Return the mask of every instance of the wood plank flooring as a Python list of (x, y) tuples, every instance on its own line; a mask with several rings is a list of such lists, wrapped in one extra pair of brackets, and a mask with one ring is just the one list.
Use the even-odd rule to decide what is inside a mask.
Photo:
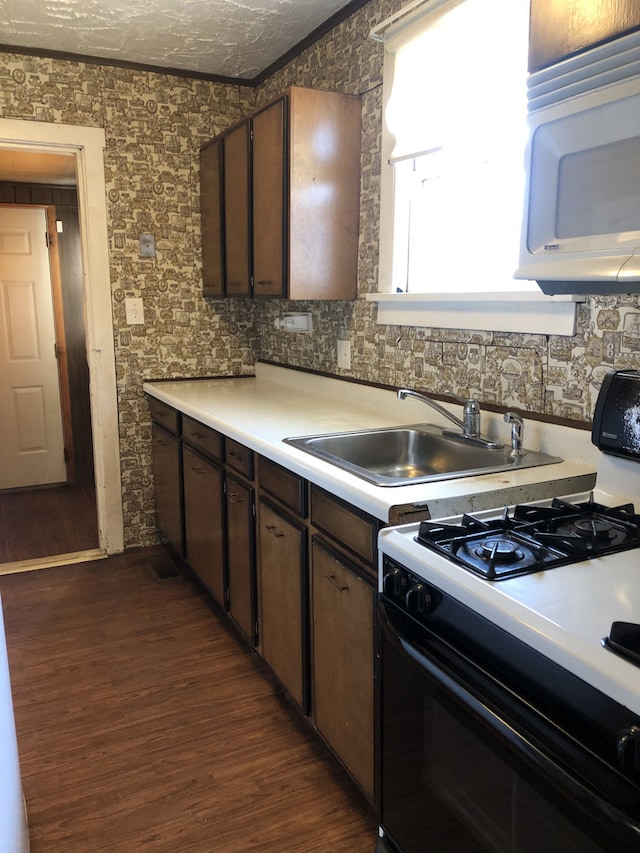
[(95, 489), (92, 485), (77, 487), (60, 487), (7, 491), (0, 491), (0, 563), (16, 562), (99, 548)]
[(261, 660), (240, 639), (204, 593), (182, 574), (159, 582), (151, 567), (166, 562), (163, 549), (147, 549), (93, 562), (0, 577), (24, 790), (29, 814), (32, 853), (133, 853), (246, 853), (374, 853), (376, 830), (375, 816), (342, 768), (283, 696)]

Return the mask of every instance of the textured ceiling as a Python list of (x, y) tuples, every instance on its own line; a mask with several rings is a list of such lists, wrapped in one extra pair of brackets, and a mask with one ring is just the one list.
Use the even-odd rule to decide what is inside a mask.
[(132, 63), (241, 80), (252, 80), (306, 38), (332, 16), (351, 3), (347, 0), (0, 0), (0, 42), (19, 48), (67, 53), (114, 62)]

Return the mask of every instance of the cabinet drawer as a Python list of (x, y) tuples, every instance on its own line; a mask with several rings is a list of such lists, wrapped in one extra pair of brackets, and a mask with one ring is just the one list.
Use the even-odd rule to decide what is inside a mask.
[(303, 518), (307, 516), (306, 481), (303, 478), (272, 462), (264, 457), (259, 457), (259, 481), (261, 489), (268, 492), (293, 511)]
[(226, 459), (227, 465), (240, 473), (249, 480), (253, 480), (253, 452), (245, 446), (234, 440), (226, 438)]
[(187, 416), (183, 416), (182, 423), (182, 434), (183, 438), (188, 444), (201, 450), (210, 456), (217, 459), (222, 460), (223, 456), (223, 438), (221, 434), (207, 426)]
[(316, 486), (312, 485), (311, 490), (311, 521), (314, 526), (330, 536), (344, 547), (358, 556), (370, 565), (375, 567), (377, 548), (377, 535), (380, 524), (377, 520), (357, 510), (324, 491)]
[(180, 429), (180, 415), (176, 410), (164, 403), (154, 398), (148, 397), (151, 416), (153, 420), (175, 435), (179, 435)]

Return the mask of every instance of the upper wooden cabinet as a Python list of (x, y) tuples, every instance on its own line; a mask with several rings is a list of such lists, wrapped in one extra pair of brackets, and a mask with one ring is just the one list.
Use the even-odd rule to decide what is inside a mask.
[[(223, 176), (221, 186), (226, 263), (225, 294), (296, 299), (352, 299), (356, 298), (359, 224), (361, 121), (361, 100), (355, 96), (294, 87), (223, 135)], [(216, 239), (216, 230), (203, 231), (203, 242)], [(207, 172), (201, 172), (201, 181), (208, 183)], [(205, 270), (205, 283), (210, 276)]]
[(223, 148), (222, 141), (219, 137), (200, 150), (200, 192), (202, 243), (203, 291), (205, 296), (220, 297), (224, 295), (224, 245), (222, 195), (222, 154)]
[(248, 119), (230, 130), (224, 138), (224, 159), (223, 202), (225, 229), (225, 248), (226, 260), (225, 291), (227, 296), (251, 296), (250, 231), (250, 143), (251, 125)]
[(640, 27), (640, 5), (637, 0), (566, 0), (560, 3), (556, 0), (531, 0), (529, 55), (529, 71), (532, 72), (551, 65), (574, 54)]

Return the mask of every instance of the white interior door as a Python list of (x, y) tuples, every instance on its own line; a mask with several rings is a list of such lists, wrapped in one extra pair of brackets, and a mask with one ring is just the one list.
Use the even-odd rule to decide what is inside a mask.
[(13, 488), (66, 481), (61, 408), (55, 342), (55, 333), (48, 250), (46, 242), (46, 212), (40, 208), (5, 208), (0, 208), (0, 418), (2, 437), (0, 444), (0, 488)]

